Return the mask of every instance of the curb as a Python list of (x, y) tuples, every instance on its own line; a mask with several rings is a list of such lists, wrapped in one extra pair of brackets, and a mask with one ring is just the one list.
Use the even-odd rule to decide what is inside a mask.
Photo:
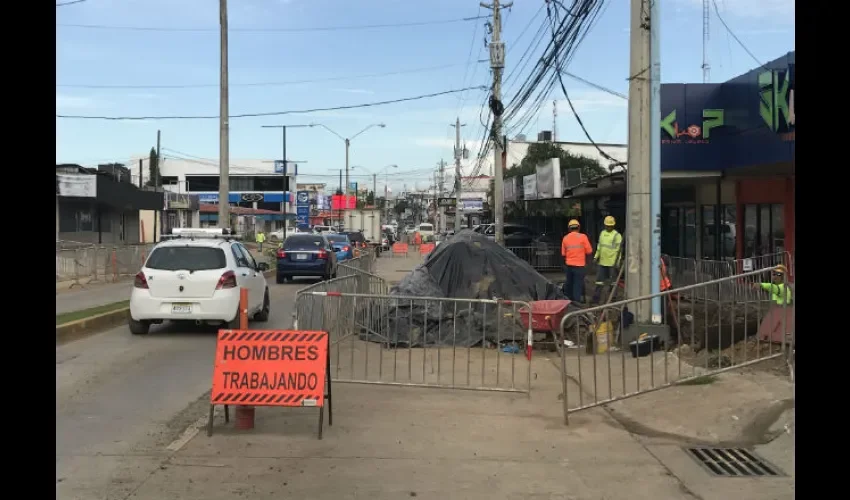
[(56, 326), (56, 336), (57, 340), (64, 340), (73, 337), (83, 336), (101, 330), (127, 323), (129, 315), (129, 307), (85, 318)]

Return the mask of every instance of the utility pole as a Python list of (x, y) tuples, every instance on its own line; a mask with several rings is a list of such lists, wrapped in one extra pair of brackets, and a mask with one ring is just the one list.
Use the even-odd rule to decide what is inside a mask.
[[(160, 152), (161, 146), (161, 131), (157, 129), (156, 163), (157, 162), (154, 172), (153, 186), (155, 192), (158, 191), (159, 179), (159, 170), (162, 164)], [(157, 230), (159, 214), (159, 210), (154, 211), (153, 231), (152, 237), (155, 244), (157, 241)]]
[(500, 40), (501, 30), (501, 9), (512, 7), (513, 1), (500, 5), (500, 0), (493, 0), (492, 4), (481, 2), (480, 6), (493, 10), (493, 38), (489, 45), (490, 51), (490, 61), (493, 72), (493, 87), (490, 105), (493, 116), (492, 140), (494, 141), (494, 204), (495, 240), (497, 244), (504, 244), (504, 221), (503, 178), (504, 173), (503, 156), (504, 144), (502, 144), (503, 136), (502, 130), (503, 126), (502, 117), (504, 107), (501, 101), (501, 83), (505, 60), (505, 44)]
[(555, 143), (557, 142), (557, 100), (553, 100), (553, 117), (552, 138), (552, 142)]
[(141, 157), (139, 160), (139, 181), (138, 185), (139, 189), (142, 189), (143, 185), (143, 160)]
[(227, 0), (219, 0), (220, 6), (220, 148), (219, 161), (220, 165), (219, 198), (219, 227), (224, 228), (228, 227), (230, 222), (229, 197), (229, 104), (228, 81), (228, 33)]
[(377, 206), (376, 199), (377, 195), (376, 180), (377, 174), (373, 174), (373, 188), (372, 192), (373, 196), (373, 204)]
[(463, 150), (461, 146), (460, 139), (461, 135), (460, 130), (466, 124), (461, 124), (458, 116), (455, 124), (451, 124), (456, 130), (456, 141), (454, 150), (455, 168), (455, 197), (456, 201), (455, 210), (455, 230), (456, 232), (460, 230), (462, 226), (461, 197), (462, 191), (462, 184), (461, 161), (463, 154)]
[[(650, 20), (646, 15), (650, 8), (650, 0), (631, 0), (630, 30), (629, 113), (627, 188), (627, 200), (628, 214), (626, 224), (626, 295), (630, 298), (649, 295), (652, 291), (651, 276), (651, 251), (650, 236), (652, 231), (651, 200), (650, 129), (651, 125), (650, 106)], [(638, 323), (649, 324), (651, 312), (646, 301), (639, 301), (634, 312)]]
[(436, 206), (438, 221), (437, 228), (439, 233), (445, 230), (447, 226), (445, 218), (445, 207), (440, 206), (440, 199), (444, 194), (444, 171), (446, 164), (442, 158), (439, 164), (438, 185), (437, 187)]
[[(660, 8), (658, 0), (653, 0), (650, 5), (650, 112), (650, 221), (652, 225), (650, 236), (651, 240), (650, 257), (650, 281), (652, 294), (660, 293), (661, 267), (661, 252), (660, 245), (661, 223), (661, 160), (660, 87), (661, 83), (660, 68)], [(654, 297), (651, 301), (652, 314), (651, 318), (653, 325), (662, 323), (661, 297)], [(715, 211), (715, 221), (719, 220), (719, 211)]]

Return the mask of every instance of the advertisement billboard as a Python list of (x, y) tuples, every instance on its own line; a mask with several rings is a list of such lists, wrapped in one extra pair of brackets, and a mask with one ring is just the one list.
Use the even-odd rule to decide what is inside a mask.
[(503, 193), (503, 198), (505, 202), (513, 202), (517, 201), (517, 188), (516, 190), (517, 182), (517, 177), (504, 178)]
[(537, 174), (532, 174), (523, 177), (523, 192), (525, 200), (537, 200)]
[(339, 210), (356, 209), (356, 197), (351, 195), (333, 195), (331, 201), (331, 210)]
[(536, 166), (536, 177), (537, 199), (546, 199), (561, 198), (562, 194), (561, 186), (560, 163), (560, 158), (551, 158)]
[(296, 218), (299, 225), (309, 224), (310, 205), (309, 192), (304, 190), (296, 192)]

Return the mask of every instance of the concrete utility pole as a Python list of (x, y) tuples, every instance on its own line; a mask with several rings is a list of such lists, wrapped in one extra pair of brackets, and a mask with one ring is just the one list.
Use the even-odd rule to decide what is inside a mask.
[[(155, 192), (158, 191), (159, 179), (159, 171), (162, 165), (160, 150), (161, 146), (161, 131), (157, 129), (156, 158), (157, 164), (154, 172), (153, 187)], [(159, 214), (159, 211), (154, 211), (153, 232), (152, 237), (155, 244), (157, 241), (157, 230)]]
[(229, 227), (230, 220), (229, 199), (229, 104), (228, 81), (228, 33), (227, 0), (219, 0), (220, 6), (220, 153), (219, 210), (218, 217), (219, 227), (224, 228)]
[(377, 174), (373, 174), (373, 188), (372, 192), (373, 196), (373, 204), (377, 205), (376, 204), (376, 198), (377, 194), (376, 181)]
[[(652, 229), (651, 206), (650, 128), (651, 124), (650, 107), (650, 21), (646, 16), (650, 0), (631, 0), (630, 35), (630, 59), (629, 114), (627, 188), (628, 217), (626, 223), (626, 293), (629, 298), (648, 295), (652, 292), (651, 275), (651, 246), (650, 241)], [(638, 323), (649, 323), (651, 310), (644, 300), (636, 304), (635, 316)]]
[(503, 157), (504, 144), (502, 144), (503, 136), (502, 129), (503, 125), (502, 120), (503, 105), (501, 101), (501, 83), (505, 60), (505, 43), (500, 41), (501, 29), (501, 9), (511, 7), (513, 3), (509, 2), (500, 5), (500, 0), (493, 0), (492, 4), (481, 2), (480, 6), (493, 10), (493, 38), (489, 45), (491, 67), (493, 71), (493, 83), (491, 107), (494, 116), (493, 121), (492, 138), (494, 142), (494, 204), (495, 240), (499, 245), (504, 243), (503, 227), (504, 223), (503, 176), (504, 172)]
[(261, 128), (278, 128), (282, 130), (282, 181), (282, 203), (283, 225), (283, 239), (285, 240), (287, 236), (288, 201), (287, 197), (290, 190), (289, 181), (290, 177), (288, 169), (287, 150), (287, 128), (296, 128), (311, 127), (312, 125), (303, 125), (262, 125)]
[[(658, 0), (650, 2), (650, 63), (651, 67), (650, 112), (650, 218), (652, 225), (651, 237), (650, 264), (651, 268), (650, 278), (651, 290), (654, 295), (660, 292), (661, 268), (661, 251), (660, 246), (661, 224), (661, 130), (660, 88), (661, 84), (660, 67), (660, 8)], [(662, 297), (654, 297), (651, 302), (652, 314), (651, 319), (654, 324), (662, 324)], [(715, 221), (719, 220), (719, 211), (715, 211)]]
[(455, 168), (455, 195), (456, 203), (455, 210), (456, 214), (455, 219), (455, 230), (456, 232), (460, 230), (462, 225), (461, 197), (462, 191), (462, 184), (461, 161), (463, 154), (463, 149), (460, 142), (461, 134), (460, 129), (467, 124), (461, 124), (458, 116), (455, 124), (451, 124), (456, 130), (456, 141), (454, 150)]
[(439, 163), (438, 183), (436, 200), (437, 220), (437, 228), (438, 232), (442, 232), (447, 226), (445, 218), (445, 208), (440, 206), (439, 200), (444, 194), (444, 170), (446, 165), (445, 161), (441, 159)]

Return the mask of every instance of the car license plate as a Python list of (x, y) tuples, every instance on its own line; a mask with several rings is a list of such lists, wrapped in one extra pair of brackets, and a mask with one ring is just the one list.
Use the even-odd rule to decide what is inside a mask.
[(308, 254), (296, 254), (296, 260), (307, 260), (308, 256)]
[(192, 304), (172, 304), (172, 313), (177, 314), (187, 314), (192, 312)]

